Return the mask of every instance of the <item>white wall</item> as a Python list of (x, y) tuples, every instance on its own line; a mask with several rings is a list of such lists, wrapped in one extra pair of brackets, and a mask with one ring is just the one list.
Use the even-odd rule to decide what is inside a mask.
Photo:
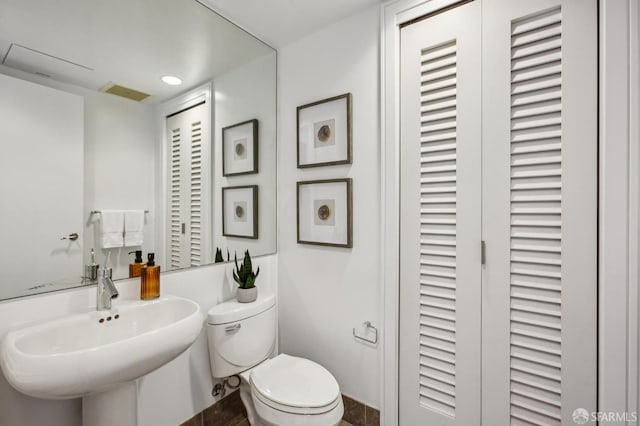
[[(146, 215), (143, 249), (146, 253), (154, 248), (155, 189), (154, 180), (156, 151), (160, 143), (154, 127), (153, 106), (86, 89), (74, 85), (57, 82), (51, 79), (24, 72), (0, 65), (0, 72), (11, 76), (82, 96), (84, 100), (84, 183), (83, 232), (81, 244), (86, 264), (89, 259), (89, 252), (92, 247), (96, 249), (96, 262), (104, 266), (107, 251), (102, 249), (96, 241), (99, 230), (99, 215), (90, 216), (90, 210), (115, 209), (148, 209), (151, 213)], [(115, 278), (128, 277), (128, 266), (135, 258), (127, 253), (137, 248), (111, 249), (111, 264)], [(81, 164), (66, 167), (83, 167)], [(79, 270), (78, 277), (83, 273)]]
[[(334, 374), (345, 394), (377, 407), (380, 403), (380, 343), (376, 347), (357, 342), (352, 335), (352, 328), (359, 328), (367, 319), (380, 329), (381, 313), (379, 264), (380, 220), (379, 49), (379, 7), (372, 7), (281, 49), (278, 58), (278, 246), (280, 352), (307, 357), (321, 364)], [(302, 169), (296, 168), (296, 107), (305, 104), (349, 92), (353, 94), (353, 165)], [(346, 249), (296, 244), (296, 182), (306, 180), (351, 177), (353, 181), (353, 249)]]
[(99, 240), (100, 222), (100, 215), (89, 216), (91, 210), (115, 209), (130, 210), (134, 209), (149, 210), (145, 217), (144, 242), (141, 248), (144, 252), (146, 262), (146, 252), (154, 250), (156, 242), (154, 236), (156, 211), (154, 213), (156, 188), (154, 182), (156, 151), (160, 145), (160, 140), (156, 137), (153, 107), (143, 103), (139, 103), (98, 92), (89, 92), (85, 95), (85, 183), (84, 211), (85, 223), (84, 246), (86, 259), (91, 248), (95, 248), (97, 255), (96, 263), (104, 266), (107, 251), (111, 251), (111, 261), (109, 265), (113, 268), (113, 277), (124, 278), (129, 276), (128, 265), (133, 262), (135, 256), (128, 253), (141, 247), (126, 247), (115, 249), (101, 249)]
[[(176, 426), (212, 404), (211, 390), (214, 382), (211, 377), (205, 327), (190, 349), (170, 363), (144, 377), (138, 381), (138, 426)], [(32, 398), (21, 394), (10, 386), (0, 373), (0, 426), (44, 425), (51, 426), (81, 426), (81, 399), (54, 401)], [(95, 286), (54, 293), (44, 294), (16, 300), (0, 302), (0, 337), (10, 329), (24, 323), (95, 309)], [(204, 314), (214, 305), (233, 297), (236, 286), (231, 277), (231, 264), (206, 266), (189, 270), (166, 273), (161, 276), (161, 295), (170, 294), (190, 298), (199, 304)], [(261, 272), (258, 284), (260, 294), (274, 294), (277, 281), (277, 255), (254, 258), (254, 265), (260, 266)], [(139, 299), (139, 279), (116, 282), (121, 298)]]
[[(214, 180), (213, 217), (214, 241), (213, 256), (217, 247), (221, 247), (225, 261), (228, 248), (232, 259), (236, 250), (240, 259), (244, 250), (249, 250), (251, 254), (269, 253), (276, 251), (276, 120), (276, 53), (266, 55), (214, 78), (215, 103), (214, 124)], [(258, 240), (223, 236), (221, 211), (222, 201), (222, 186), (258, 185), (259, 224), (258, 229)], [(259, 162), (257, 174), (223, 177), (222, 168), (222, 128), (253, 119), (258, 119)]]

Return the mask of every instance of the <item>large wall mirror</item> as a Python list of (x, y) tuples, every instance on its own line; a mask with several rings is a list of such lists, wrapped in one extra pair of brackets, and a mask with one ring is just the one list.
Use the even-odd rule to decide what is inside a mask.
[(276, 251), (276, 51), (209, 9), (205, 0), (60, 0), (3, 0), (0, 4), (0, 114), (2, 124), (0, 164), (0, 236), (0, 300), (96, 283), (89, 264), (111, 267), (115, 279), (129, 278), (135, 251), (143, 251), (143, 261), (151, 251), (164, 272), (231, 260), (248, 249), (253, 257)]

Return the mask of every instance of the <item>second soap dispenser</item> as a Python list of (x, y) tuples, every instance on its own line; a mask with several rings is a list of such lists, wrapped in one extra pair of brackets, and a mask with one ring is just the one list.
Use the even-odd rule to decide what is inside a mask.
[(149, 253), (146, 265), (142, 266), (141, 273), (141, 299), (144, 300), (159, 298), (160, 294), (160, 266), (155, 264), (155, 257), (154, 253)]
[(141, 276), (142, 268), (145, 265), (142, 259), (142, 250), (137, 250), (134, 252), (129, 252), (129, 254), (135, 253), (135, 258), (134, 263), (129, 264), (129, 278), (132, 278)]

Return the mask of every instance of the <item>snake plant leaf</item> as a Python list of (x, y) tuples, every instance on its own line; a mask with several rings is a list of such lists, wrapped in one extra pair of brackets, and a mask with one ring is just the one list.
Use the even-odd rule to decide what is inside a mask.
[(252, 288), (256, 285), (254, 285), (255, 281), (255, 277), (253, 274), (247, 277), (246, 286), (243, 288)]
[(241, 262), (239, 267), (236, 267), (236, 272), (238, 276), (242, 278), (244, 274), (244, 270), (243, 265)]
[(260, 267), (258, 267), (256, 273), (255, 272), (255, 277), (256, 279), (259, 274), (260, 272)]
[(233, 271), (233, 277), (236, 282), (241, 286), (243, 285), (243, 283), (237, 275), (235, 271)]
[(248, 250), (245, 252), (244, 263), (244, 271), (247, 276), (253, 271), (252, 266), (251, 258), (249, 253)]

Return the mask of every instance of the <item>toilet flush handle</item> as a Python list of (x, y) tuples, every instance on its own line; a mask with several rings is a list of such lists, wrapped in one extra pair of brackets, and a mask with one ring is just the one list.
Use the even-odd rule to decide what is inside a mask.
[(241, 327), (241, 323), (236, 323), (236, 324), (229, 326), (225, 327), (225, 330), (226, 334), (231, 334), (237, 332)]

